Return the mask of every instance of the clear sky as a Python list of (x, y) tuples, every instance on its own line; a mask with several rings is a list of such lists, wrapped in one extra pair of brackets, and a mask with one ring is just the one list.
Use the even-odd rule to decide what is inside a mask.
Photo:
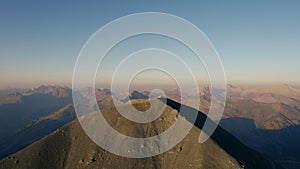
[(194, 1), (132, 1), (84, 1), (62, 1), (58, 0), (48, 1), (25, 1), (1, 0), (0, 5), (0, 80), (0, 87), (25, 87), (43, 84), (71, 84), (74, 65), (79, 52), (87, 39), (96, 31), (105, 24), (117, 18), (130, 14), (140, 12), (163, 12), (173, 14), (188, 20), (200, 28), (213, 43), (219, 54), (223, 63), (226, 75), (228, 81), (234, 83), (279, 83), (300, 84), (300, 1), (293, 0), (281, 1)]

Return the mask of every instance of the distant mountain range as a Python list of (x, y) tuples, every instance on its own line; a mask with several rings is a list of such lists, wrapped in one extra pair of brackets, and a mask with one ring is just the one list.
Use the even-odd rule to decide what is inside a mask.
[(283, 85), (268, 87), (257, 87), (253, 88), (247, 87), (241, 87), (230, 85), (228, 85), (227, 89), (228, 93), (228, 97), (232, 99), (251, 99), (258, 102), (263, 103), (280, 103), (287, 104), (291, 106), (296, 106), (294, 107), (300, 108), (300, 89), (285, 84)]

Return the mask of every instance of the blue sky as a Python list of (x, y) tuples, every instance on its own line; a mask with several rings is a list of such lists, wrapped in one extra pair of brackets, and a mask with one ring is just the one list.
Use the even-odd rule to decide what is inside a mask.
[(96, 31), (105, 24), (124, 15), (140, 12), (163, 12), (173, 14), (188, 20), (200, 28), (211, 40), (218, 52), (223, 63), (226, 75), (228, 81), (234, 83), (280, 83), (299, 84), (300, 64), (300, 1), (250, 1), (165, 1), (92, 1), (88, 2), (82, 1), (0, 1), (0, 63), (1, 71), (0, 75), (1, 81), (0, 87), (24, 87), (42, 84), (71, 84), (74, 65), (79, 52), (86, 40)]

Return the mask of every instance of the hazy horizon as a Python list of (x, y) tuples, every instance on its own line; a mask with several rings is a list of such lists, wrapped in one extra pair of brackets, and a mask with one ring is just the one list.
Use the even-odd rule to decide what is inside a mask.
[[(257, 83), (253, 84), (249, 83), (228, 83), (227, 81), (227, 85), (232, 85), (238, 87), (247, 87), (251, 88), (260, 87), (277, 87), (287, 85), (296, 88), (300, 88), (300, 84), (277, 83)], [(42, 86), (55, 86), (72, 88), (72, 85), (70, 84), (49, 83), (48, 83), (42, 83), (38, 84), (20, 85), (8, 86), (4, 87), (0, 87), (0, 90), (4, 90), (17, 89), (31, 89), (36, 88)], [(161, 84), (151, 84), (147, 85), (141, 84), (143, 85), (137, 84), (135, 84), (130, 86), (130, 90), (136, 90), (141, 91), (146, 90), (150, 88), (169, 89), (172, 89), (176, 87), (175, 85)], [(106, 84), (108, 85), (95, 85), (95, 88), (100, 89), (110, 89), (110, 84)], [(210, 86), (210, 84), (208, 83), (202, 83), (198, 86)], [(83, 88), (88, 87), (90, 86), (82, 84)]]

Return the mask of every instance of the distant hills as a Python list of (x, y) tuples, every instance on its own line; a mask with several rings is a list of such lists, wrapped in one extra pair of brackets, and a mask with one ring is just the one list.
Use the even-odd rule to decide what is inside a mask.
[(263, 103), (280, 103), (287, 104), (291, 106), (296, 106), (294, 107), (300, 108), (300, 89), (285, 84), (283, 85), (267, 87), (241, 87), (232, 85), (228, 85), (227, 89), (228, 93), (228, 97), (232, 99), (251, 99), (258, 102)]
[(36, 88), (30, 89), (9, 89), (5, 91), (2, 91), (2, 94), (0, 94), (0, 105), (10, 104), (21, 103), (23, 100), (24, 99), (29, 96), (39, 95), (43, 95), (52, 96), (56, 98), (64, 98), (71, 97), (72, 95), (72, 91), (69, 87), (53, 86), (50, 85), (48, 86), (43, 85)]

